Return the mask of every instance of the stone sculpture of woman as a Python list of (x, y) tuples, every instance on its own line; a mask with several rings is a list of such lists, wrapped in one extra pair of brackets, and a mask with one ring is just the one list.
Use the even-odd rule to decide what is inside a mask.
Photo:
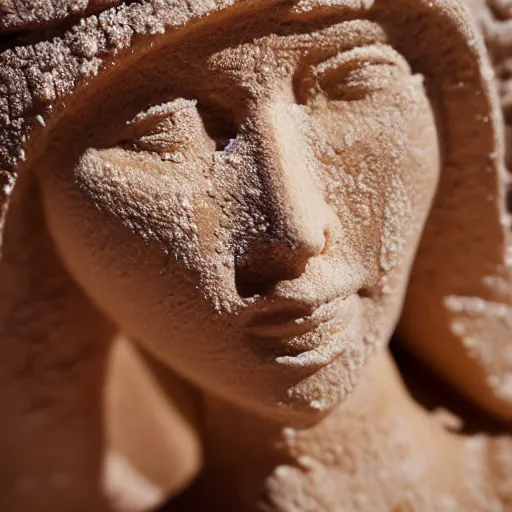
[[(119, 332), (125, 333), (146, 354), (190, 386), (187, 400), (204, 446), (205, 469), (195, 485), (175, 503), (176, 510), (291, 511), (512, 511), (512, 366), (511, 257), (501, 120), (483, 47), (462, 3), (454, 0), (190, 0), (62, 3), (29, 9), (15, 2), (3, 8), (0, 26), (5, 34), (0, 59), (0, 168), (4, 222), (1, 266), (0, 465), (2, 511), (112, 510), (99, 485), (104, 447), (100, 413), (108, 349)], [(399, 333), (407, 345), (479, 409), (458, 417), (435, 414), (425, 403), (446, 404), (421, 373), (403, 377), (387, 346), (400, 318)]]

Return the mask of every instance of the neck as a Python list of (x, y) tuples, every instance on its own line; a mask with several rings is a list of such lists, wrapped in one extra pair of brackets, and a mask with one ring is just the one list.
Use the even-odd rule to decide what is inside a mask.
[(312, 427), (299, 430), (241, 410), (210, 397), (205, 398), (205, 446), (206, 468), (202, 482), (204, 493), (213, 509), (255, 511), (323, 510), (327, 512), (341, 510), (400, 510), (405, 509), (444, 510), (450, 500), (467, 510), (473, 510), (476, 505), (472, 496), (488, 494), (477, 477), (469, 478), (464, 469), (483, 464), (484, 453), (469, 446), (468, 440), (448, 433), (438, 420), (424, 410), (411, 398), (389, 354), (385, 352), (377, 356), (361, 375), (361, 381), (349, 398)]

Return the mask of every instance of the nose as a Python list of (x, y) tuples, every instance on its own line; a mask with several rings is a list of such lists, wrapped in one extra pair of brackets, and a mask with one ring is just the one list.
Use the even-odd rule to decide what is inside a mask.
[(287, 101), (278, 99), (257, 105), (252, 109), (247, 123), (252, 154), (257, 174), (257, 182), (261, 192), (258, 211), (267, 221), (267, 230), (258, 236), (248, 236), (250, 243), (237, 266), (237, 283), (242, 296), (261, 295), (279, 281), (298, 278), (304, 271), (310, 259), (320, 255), (326, 250), (329, 227), (335, 214), (326, 202), (314, 170), (314, 164), (310, 156), (300, 118), (293, 114), (293, 106)]

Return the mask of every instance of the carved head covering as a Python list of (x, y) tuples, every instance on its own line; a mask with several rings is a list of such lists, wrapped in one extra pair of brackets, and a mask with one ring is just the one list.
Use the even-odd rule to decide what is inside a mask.
[(509, 218), (505, 204), (507, 174), (503, 164), (502, 124), (492, 80), (492, 72), (479, 37), (462, 2), (451, 0), (297, 0), (293, 1), (263, 0), (151, 0), (121, 4), (117, 1), (45, 2), (38, 8), (25, 8), (23, 3), (13, 0), (0, 6), (0, 30), (2, 34), (0, 64), (0, 227), (4, 224), (17, 176), (30, 170), (36, 160), (52, 149), (52, 132), (87, 92), (103, 85), (101, 81), (133, 59), (142, 59), (170, 37), (193, 30), (206, 16), (220, 21), (235, 8), (250, 15), (252, 9), (274, 3), (289, 5), (297, 18), (307, 18), (312, 13), (326, 17), (352, 18), (357, 17), (377, 20), (389, 29), (389, 43), (405, 57), (413, 70), (426, 76), (429, 95), (437, 115), (442, 152), (442, 171), (439, 187), (414, 265), (399, 331), (408, 344), (456, 386), (493, 412), (512, 419), (512, 249), (509, 238)]

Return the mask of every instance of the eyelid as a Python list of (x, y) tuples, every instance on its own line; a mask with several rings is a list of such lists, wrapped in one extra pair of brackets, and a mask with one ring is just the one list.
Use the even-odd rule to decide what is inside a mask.
[(197, 100), (190, 100), (182, 98), (178, 98), (159, 105), (152, 106), (136, 115), (134, 118), (126, 123), (128, 130), (142, 134), (166, 119), (174, 117), (181, 112), (188, 109), (197, 109)]
[(132, 119), (126, 123), (126, 127), (117, 144), (128, 149), (138, 151), (147, 151), (163, 155), (174, 152), (180, 146), (187, 142), (189, 135), (180, 128), (184, 126), (189, 126), (190, 122), (183, 122), (185, 118), (189, 120), (193, 118), (193, 112), (197, 112), (197, 101), (182, 98), (178, 98), (161, 104), (154, 105), (139, 113)]
[(223, 147), (231, 139), (236, 137), (236, 130), (220, 116), (215, 116), (215, 111), (210, 110), (197, 100), (180, 97), (166, 103), (150, 107), (136, 115), (132, 120), (126, 123), (126, 129), (118, 143), (127, 149), (164, 154), (168, 154), (182, 149), (185, 145), (189, 148), (198, 144), (200, 140), (210, 142), (214, 151), (218, 147)]
[(386, 66), (394, 68), (401, 74), (410, 76), (411, 72), (409, 65), (403, 56), (402, 56), (390, 46), (382, 44), (370, 45), (372, 46), (357, 47), (350, 50), (339, 53), (328, 59), (310, 67), (303, 81), (302, 89), (308, 94), (319, 87), (323, 82), (330, 81), (340, 83), (353, 71), (369, 69), (375, 66)]
[(321, 63), (313, 66), (312, 73), (317, 79), (333, 71), (337, 71), (344, 67), (348, 71), (355, 68), (371, 65), (378, 65), (380, 64), (396, 66), (401, 71), (405, 73), (410, 73), (410, 68), (406, 60), (397, 52), (389, 46), (385, 45), (372, 45), (374, 46), (358, 47), (348, 51), (340, 53)]

